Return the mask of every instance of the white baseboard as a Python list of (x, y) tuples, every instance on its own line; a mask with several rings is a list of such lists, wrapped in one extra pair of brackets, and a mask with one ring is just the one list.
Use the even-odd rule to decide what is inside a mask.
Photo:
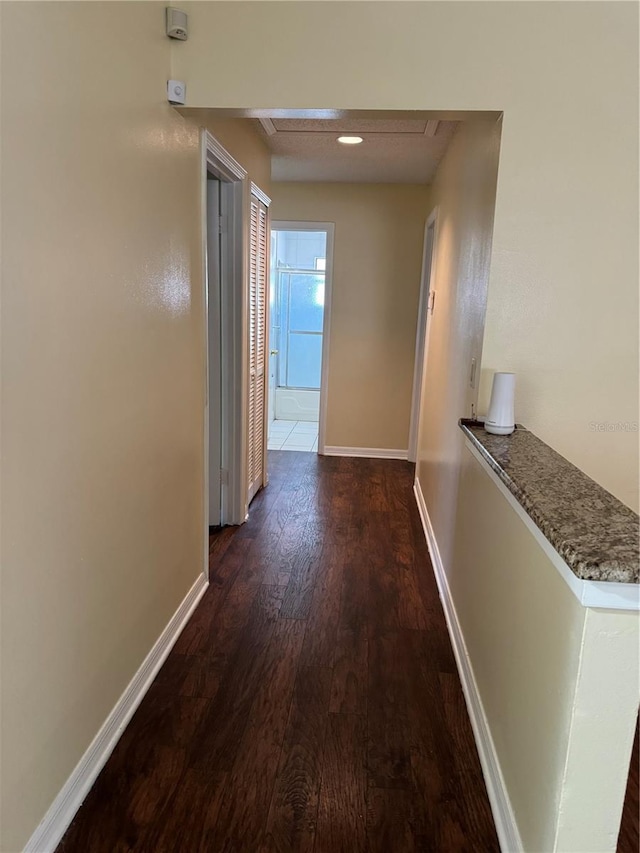
[(123, 733), (127, 725), (165, 660), (209, 584), (203, 573), (195, 582), (154, 645), (51, 805), (41, 822), (25, 846), (24, 853), (53, 853), (72, 820)]
[(408, 450), (353, 447), (325, 446), (321, 452), (322, 455), (335, 456), (389, 459), (408, 460)]
[(414, 492), (425, 535), (444, 612), (479, 756), (502, 853), (520, 853), (523, 848), (517, 825), (492, 738), (461, 628), (450, 592), (441, 557), (420, 484), (416, 478)]

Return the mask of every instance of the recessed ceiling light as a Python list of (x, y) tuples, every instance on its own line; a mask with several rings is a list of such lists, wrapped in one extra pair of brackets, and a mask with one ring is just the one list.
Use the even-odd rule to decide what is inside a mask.
[(359, 144), (363, 142), (363, 138), (359, 136), (341, 136), (337, 138), (337, 142), (347, 145), (355, 145)]

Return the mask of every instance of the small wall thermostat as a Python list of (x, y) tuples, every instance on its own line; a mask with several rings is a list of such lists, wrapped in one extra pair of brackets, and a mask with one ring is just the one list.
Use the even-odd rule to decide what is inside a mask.
[(166, 7), (166, 33), (168, 37), (181, 40), (187, 40), (188, 36), (188, 32), (187, 28), (188, 22), (188, 18), (187, 14), (176, 8), (172, 7)]
[(186, 85), (184, 82), (175, 80), (169, 80), (167, 83), (167, 97), (169, 102), (173, 104), (179, 104), (184, 105), (186, 102)]

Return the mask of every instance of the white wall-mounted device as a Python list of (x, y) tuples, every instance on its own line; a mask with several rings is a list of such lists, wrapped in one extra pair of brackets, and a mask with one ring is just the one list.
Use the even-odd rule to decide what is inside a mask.
[(176, 8), (170, 6), (166, 8), (166, 33), (168, 37), (181, 40), (187, 40), (188, 36), (188, 18), (187, 14)]
[(186, 102), (186, 85), (184, 82), (175, 80), (167, 80), (167, 98), (170, 103), (184, 105)]
[(514, 432), (515, 427), (514, 414), (515, 373), (497, 372), (494, 375), (489, 407), (484, 426), (486, 432), (497, 435), (509, 435)]

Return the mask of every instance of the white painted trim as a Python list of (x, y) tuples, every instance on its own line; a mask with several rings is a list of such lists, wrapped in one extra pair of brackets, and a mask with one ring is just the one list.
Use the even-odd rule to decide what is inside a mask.
[(517, 825), (489, 726), (451, 593), (435, 536), (419, 481), (415, 479), (414, 492), (444, 612), (471, 723), (477, 747), (501, 850), (505, 853), (520, 853), (523, 848)]
[(202, 129), (203, 136), (206, 141), (207, 161), (208, 165), (216, 172), (221, 172), (223, 178), (229, 181), (242, 181), (246, 179), (248, 173), (216, 139), (209, 131)]
[(480, 452), (466, 436), (465, 445), (503, 495), (522, 521), (582, 605), (588, 607), (633, 611), (640, 611), (640, 584), (584, 580), (577, 577), (558, 552), (499, 477)]
[(24, 853), (50, 853), (54, 851), (119, 740), (133, 715), (207, 588), (209, 580), (201, 573), (153, 646), (80, 760), (47, 811), (43, 819), (25, 846)]
[(201, 230), (204, 298), (205, 374), (204, 440), (205, 444), (204, 496), (204, 572), (208, 573), (209, 483), (209, 418), (208, 379), (209, 321), (207, 256), (206, 192), (207, 171), (226, 184), (231, 185), (229, 200), (231, 207), (228, 224), (229, 245), (228, 250), (229, 277), (228, 287), (222, 286), (222, 326), (228, 331), (222, 354), (223, 364), (221, 389), (223, 420), (222, 427), (223, 468), (228, 471), (228, 482), (223, 487), (222, 524), (242, 524), (247, 518), (246, 469), (246, 419), (245, 390), (247, 386), (245, 348), (247, 261), (245, 247), (245, 217), (247, 172), (206, 129), (201, 129)]
[[(428, 353), (429, 336), (432, 323), (428, 308), (430, 292), (435, 281), (436, 254), (438, 230), (438, 206), (432, 210), (425, 224), (423, 243), (423, 250), (417, 323), (410, 425), (408, 459), (413, 462), (417, 462), (418, 445), (421, 421), (421, 412)], [(429, 231), (433, 230), (430, 262), (428, 268), (426, 263), (429, 238)]]
[(208, 272), (208, 231), (207, 208), (207, 185), (208, 133), (202, 128), (200, 134), (200, 228), (201, 250), (201, 273), (203, 300), (204, 373), (204, 395), (203, 430), (204, 448), (203, 455), (204, 465), (203, 488), (203, 526), (204, 534), (202, 543), (203, 573), (208, 579), (209, 575), (209, 525), (210, 499), (209, 488), (210, 482), (209, 459), (209, 445), (210, 441), (209, 424), (209, 299)]
[(330, 453), (331, 448), (325, 447), (328, 397), (332, 301), (335, 230), (335, 223), (329, 222), (294, 221), (276, 220), (271, 223), (272, 230), (325, 231), (327, 236), (326, 251), (325, 292), (325, 299), (323, 317), (323, 329), (319, 416), (318, 453), (322, 455), (355, 455), (346, 453)]
[(258, 119), (268, 136), (272, 136), (276, 134), (277, 130), (271, 118), (266, 117), (262, 117)]
[(310, 221), (274, 220), (272, 226), (274, 230), (299, 231), (325, 231), (330, 228), (333, 229), (335, 224), (331, 222)]
[(327, 237), (325, 283), (325, 300), (323, 318), (323, 343), (321, 365), (321, 381), (319, 411), (319, 422), (318, 449), (320, 453), (326, 453), (326, 428), (328, 403), (329, 365), (331, 330), (334, 255), (335, 233), (335, 223), (325, 223)]
[(258, 185), (251, 181), (250, 186), (250, 191), (252, 195), (253, 195), (268, 208), (271, 206), (272, 200)]
[(407, 450), (374, 448), (352, 447), (326, 446), (320, 455), (371, 458), (406, 460), (408, 456)]

